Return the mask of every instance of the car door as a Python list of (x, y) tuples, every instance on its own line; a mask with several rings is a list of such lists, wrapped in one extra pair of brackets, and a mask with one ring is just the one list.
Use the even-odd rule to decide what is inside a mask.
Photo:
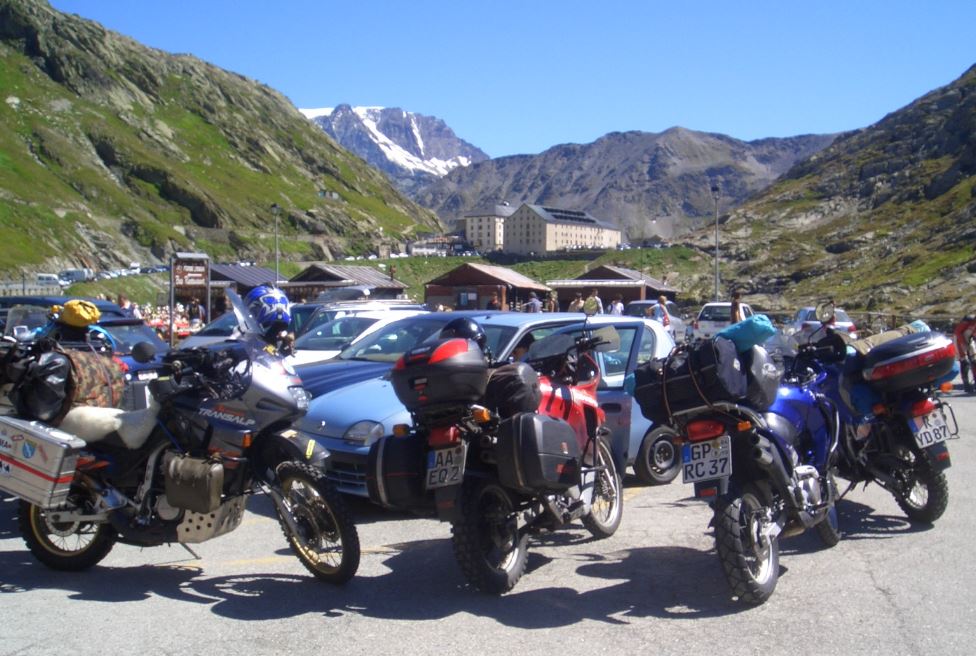
[(633, 401), (632, 397), (624, 392), (623, 384), (625, 376), (635, 369), (642, 353), (646, 352), (646, 357), (650, 358), (653, 351), (653, 344), (648, 351), (645, 334), (650, 332), (642, 322), (615, 326), (620, 339), (620, 346), (618, 350), (598, 353), (601, 370), (601, 379), (597, 394), (599, 405), (606, 415), (606, 426), (611, 432), (611, 445), (618, 469), (623, 476), (623, 469), (630, 456), (629, 452)]

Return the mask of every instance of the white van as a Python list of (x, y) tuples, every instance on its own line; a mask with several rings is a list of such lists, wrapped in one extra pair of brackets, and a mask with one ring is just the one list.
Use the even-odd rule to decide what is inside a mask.
[(38, 273), (37, 276), (36, 281), (38, 285), (45, 285), (60, 286), (60, 281), (57, 275), (52, 273)]

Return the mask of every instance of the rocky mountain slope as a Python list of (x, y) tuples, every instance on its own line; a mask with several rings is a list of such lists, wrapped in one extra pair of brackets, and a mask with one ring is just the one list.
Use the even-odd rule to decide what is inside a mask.
[(834, 135), (810, 135), (781, 139), (773, 138), (746, 142), (722, 135), (673, 128), (661, 133), (629, 132), (611, 133), (590, 144), (563, 144), (539, 154), (502, 157), (456, 170), (412, 195), (420, 204), (434, 209), (443, 220), (454, 220), (473, 210), (505, 200), (513, 205), (529, 202), (582, 210), (624, 228), (631, 240), (658, 234), (668, 239), (711, 221), (716, 207), (711, 188), (718, 185), (722, 210), (736, 205), (770, 184), (795, 164), (831, 144)]
[(366, 162), (387, 174), (401, 190), (411, 192), (421, 185), (428, 184), (457, 168), (487, 160), (488, 156), (481, 150), (461, 139), (439, 118), (408, 112), (398, 108), (356, 107), (344, 104), (332, 109), (300, 110), (342, 146), (363, 158)]
[(57, 12), (41, 0), (0, 0), (0, 226), (0, 266), (7, 278), (19, 271), (55, 270), (72, 266), (108, 267), (134, 260), (164, 259), (171, 251), (203, 250), (220, 259), (271, 259), (273, 244), (272, 204), (279, 205), (282, 259), (321, 259), (347, 252), (363, 252), (383, 241), (397, 241), (419, 228), (436, 229), (440, 224), (434, 215), (401, 196), (381, 174), (341, 148), (277, 92), (261, 84), (186, 55), (172, 55), (146, 47), (90, 21)]
[[(829, 148), (798, 164), (773, 186), (732, 213), (722, 228), (721, 251), (733, 260), (727, 265), (729, 282), (753, 292), (807, 301), (829, 295), (849, 306), (882, 311), (893, 308), (922, 313), (944, 313), (957, 316), (976, 309), (976, 66), (952, 83), (930, 93), (867, 128), (838, 138)], [(711, 237), (707, 231), (693, 241), (703, 248), (710, 249)]]

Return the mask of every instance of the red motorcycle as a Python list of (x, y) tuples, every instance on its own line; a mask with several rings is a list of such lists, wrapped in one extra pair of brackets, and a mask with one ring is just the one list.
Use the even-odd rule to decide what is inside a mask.
[(414, 425), (395, 427), (394, 436), (379, 440), (370, 449), (367, 482), (371, 498), (382, 505), (429, 515), (451, 523), (454, 553), (467, 580), (482, 591), (500, 594), (512, 589), (526, 569), (529, 535), (562, 527), (579, 519), (597, 539), (611, 536), (622, 519), (621, 477), (615, 466), (604, 415), (595, 398), (600, 373), (593, 352), (614, 349), (620, 340), (613, 327), (579, 335), (555, 334), (532, 344), (524, 362), (490, 368), (483, 351), (483, 332), (468, 319), (458, 319), (460, 328), (445, 327), (439, 341), (408, 351), (394, 367), (391, 378), (398, 397), (412, 413)]

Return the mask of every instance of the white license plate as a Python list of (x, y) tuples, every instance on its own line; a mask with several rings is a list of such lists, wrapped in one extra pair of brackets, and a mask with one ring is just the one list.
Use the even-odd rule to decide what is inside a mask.
[(731, 450), (731, 437), (726, 435), (709, 441), (690, 443), (685, 443), (682, 447), (682, 475), (683, 483), (692, 483), (697, 481), (718, 479), (730, 476), (732, 471)]
[(427, 462), (426, 489), (431, 489), (461, 484), (464, 472), (466, 455), (467, 443), (463, 442), (459, 445), (451, 448), (433, 450), (428, 453)]
[(909, 425), (914, 435), (915, 441), (920, 448), (925, 448), (933, 446), (946, 440), (949, 435), (949, 430), (943, 412), (939, 409), (927, 415), (909, 419)]

